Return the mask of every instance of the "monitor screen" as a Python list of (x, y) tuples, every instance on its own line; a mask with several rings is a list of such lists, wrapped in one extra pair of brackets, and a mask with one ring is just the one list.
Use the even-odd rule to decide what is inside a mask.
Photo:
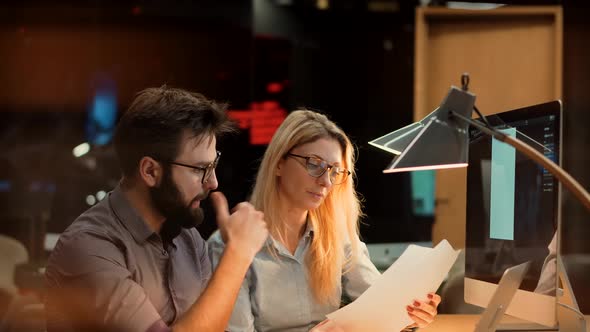
[[(557, 231), (559, 211), (559, 189), (557, 180), (542, 167), (508, 145), (492, 138), (476, 129), (471, 127), (467, 179), (465, 278), (465, 302), (486, 307), (502, 275), (507, 268), (529, 261), (531, 265), (506, 314), (551, 327), (556, 324), (555, 293), (556, 279), (552, 269), (544, 268), (552, 257), (549, 248), (557, 246), (554, 240)], [(490, 124), (499, 130), (520, 140), (533, 147), (556, 163), (560, 163), (561, 125), (561, 102), (555, 101), (501, 113), (488, 117)]]

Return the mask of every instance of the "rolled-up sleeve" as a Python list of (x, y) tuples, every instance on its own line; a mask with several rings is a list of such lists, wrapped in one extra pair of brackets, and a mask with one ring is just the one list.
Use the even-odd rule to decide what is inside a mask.
[[(356, 258), (349, 264), (345, 265), (342, 277), (342, 281), (343, 295), (351, 300), (355, 300), (372, 285), (375, 280), (380, 277), (380, 273), (370, 259), (367, 247), (362, 241), (358, 241), (356, 250), (357, 252)], [(346, 251), (349, 258), (352, 251), (351, 247), (349, 246)]]
[(203, 283), (202, 288), (204, 289), (207, 285), (212, 275), (212, 271), (213, 269), (210, 256), (207, 242), (199, 236), (194, 245), (198, 248), (197, 252), (199, 256), (201, 277)]
[(105, 326), (114, 331), (132, 331), (145, 332), (162, 319), (150, 301), (143, 288), (131, 278), (131, 272), (127, 269), (123, 249), (118, 247), (117, 243), (104, 234), (86, 233), (65, 236), (56, 246), (47, 266), (46, 277), (48, 289), (47, 304), (48, 331), (63, 331), (64, 324), (72, 328)]
[[(250, 297), (249, 277), (250, 273), (247, 273), (242, 284), (235, 304), (232, 313), (228, 326), (225, 331), (236, 332), (255, 332), (254, 318)], [(218, 232), (216, 232), (208, 240), (208, 250), (212, 265), (215, 270), (223, 253), (224, 248), (224, 244)]]

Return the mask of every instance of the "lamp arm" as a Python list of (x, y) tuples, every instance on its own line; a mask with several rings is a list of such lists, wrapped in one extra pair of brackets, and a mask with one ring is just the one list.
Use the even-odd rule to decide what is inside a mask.
[(452, 111), (449, 111), (449, 116), (454, 117), (466, 122), (487, 134), (505, 143), (510, 145), (518, 151), (539, 164), (549, 171), (553, 175), (570, 191), (574, 194), (579, 201), (590, 211), (590, 194), (570, 175), (562, 168), (533, 148), (515, 137), (509, 136), (491, 128), (485, 126), (474, 120)]
[(542, 165), (573, 193), (584, 206), (590, 211), (590, 195), (569, 173), (539, 152), (515, 137), (505, 135), (505, 139), (504, 142), (514, 147), (518, 151), (524, 154), (531, 159)]

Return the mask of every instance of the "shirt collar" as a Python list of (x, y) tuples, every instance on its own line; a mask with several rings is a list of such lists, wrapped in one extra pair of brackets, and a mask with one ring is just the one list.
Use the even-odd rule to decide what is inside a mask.
[(119, 184), (113, 191), (109, 193), (109, 202), (113, 212), (119, 221), (131, 234), (136, 242), (142, 244), (146, 242), (148, 238), (154, 234), (142, 217), (140, 216), (127, 199), (123, 193)]
[(308, 215), (306, 223), (306, 229), (303, 235), (304, 238), (307, 237), (313, 236), (313, 225)]

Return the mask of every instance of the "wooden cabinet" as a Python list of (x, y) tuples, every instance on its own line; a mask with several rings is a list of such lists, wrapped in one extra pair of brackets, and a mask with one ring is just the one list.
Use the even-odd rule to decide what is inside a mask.
[[(469, 90), (477, 95), (476, 106), (486, 115), (562, 98), (562, 9), (558, 6), (533, 6), (513, 7), (505, 6), (496, 9), (486, 10), (463, 10), (433, 7), (418, 7), (416, 11), (415, 48), (414, 119), (419, 120), (436, 108), (440, 103), (451, 85), (460, 86), (461, 73), (467, 72), (470, 76)], [(453, 169), (437, 171), (435, 222), (433, 228), (433, 245), (445, 238), (456, 248), (465, 248), (466, 169)]]

